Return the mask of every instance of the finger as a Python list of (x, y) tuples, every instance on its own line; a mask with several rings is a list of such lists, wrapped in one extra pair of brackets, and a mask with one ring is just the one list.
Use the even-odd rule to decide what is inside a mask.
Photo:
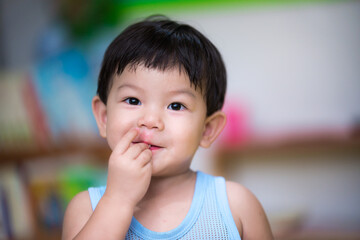
[(133, 141), (136, 137), (138, 135), (139, 131), (137, 128), (132, 128), (134, 129), (131, 129), (124, 135), (116, 146), (114, 150), (113, 151), (117, 153), (122, 154), (130, 147)]
[(131, 144), (131, 146), (126, 150), (125, 154), (128, 158), (135, 159), (139, 156), (140, 153), (147, 149), (149, 149), (149, 145), (145, 143), (134, 143), (136, 144)]
[(137, 160), (141, 166), (144, 166), (150, 163), (151, 163), (152, 155), (152, 153), (150, 149), (145, 149), (145, 150), (141, 152), (137, 158)]

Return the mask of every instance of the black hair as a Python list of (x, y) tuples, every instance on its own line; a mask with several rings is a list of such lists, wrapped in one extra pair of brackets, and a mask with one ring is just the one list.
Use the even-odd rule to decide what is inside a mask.
[(214, 45), (202, 34), (191, 26), (173, 21), (163, 16), (152, 16), (140, 22), (133, 24), (128, 27), (114, 39), (105, 52), (98, 80), (98, 86), (97, 93), (102, 102), (106, 104), (109, 91), (112, 85), (114, 74), (120, 75), (127, 65), (135, 68), (142, 63), (146, 68), (158, 69), (163, 71), (178, 66), (180, 71), (185, 71), (189, 78), (191, 83), (195, 88), (199, 87), (204, 97), (207, 107), (207, 117), (223, 107), (227, 83), (225, 66), (220, 53)]

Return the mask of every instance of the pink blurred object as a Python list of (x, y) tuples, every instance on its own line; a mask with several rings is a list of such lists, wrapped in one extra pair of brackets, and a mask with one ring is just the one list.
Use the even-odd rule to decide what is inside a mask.
[(247, 108), (237, 100), (227, 100), (224, 105), (223, 110), (227, 117), (227, 123), (223, 131), (219, 137), (218, 143), (223, 147), (228, 148), (233, 148), (242, 145), (249, 140), (251, 133), (249, 123), (249, 114)]

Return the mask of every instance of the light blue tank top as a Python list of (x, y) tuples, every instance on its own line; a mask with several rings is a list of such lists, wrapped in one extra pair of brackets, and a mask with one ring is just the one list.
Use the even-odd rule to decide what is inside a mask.
[[(194, 194), (190, 209), (182, 223), (174, 229), (166, 232), (158, 232), (152, 231), (146, 228), (133, 217), (131, 224), (125, 239), (130, 240), (142, 240), (140, 239), (151, 240), (166, 239), (171, 240), (180, 239), (185, 240), (189, 239), (196, 240), (204, 239), (209, 240), (232, 240), (241, 239), (230, 210), (226, 192), (226, 187), (224, 178), (220, 177), (215, 177), (198, 171), (197, 175)], [(88, 189), (93, 210), (94, 210), (105, 191), (105, 187), (99, 187), (97, 188), (90, 188)]]

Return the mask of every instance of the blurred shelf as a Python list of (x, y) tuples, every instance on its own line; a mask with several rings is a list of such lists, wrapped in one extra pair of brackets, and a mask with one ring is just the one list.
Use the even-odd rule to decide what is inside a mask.
[(64, 141), (59, 144), (50, 145), (45, 147), (39, 148), (24, 147), (24, 148), (19, 147), (10, 149), (0, 149), (0, 164), (13, 163), (17, 163), (26, 161), (30, 161), (33, 159), (45, 157), (53, 157), (71, 154), (86, 154), (94, 156), (107, 161), (110, 155), (111, 151), (106, 143), (101, 141), (97, 142), (82, 144), (75, 142)]
[[(71, 141), (64, 140), (62, 141), (58, 141), (58, 144), (52, 144), (42, 147), (30, 147), (29, 144), (17, 144), (11, 148), (0, 148), (0, 168), (8, 165), (9, 164), (13, 165), (14, 164), (21, 166), (25, 164), (40, 158), (48, 159), (55, 162), (58, 157), (82, 154), (93, 157), (101, 162), (107, 163), (109, 157), (112, 152), (106, 142), (102, 139), (98, 140), (92, 140), (87, 142)], [(36, 204), (32, 194), (27, 185), (29, 181), (25, 180), (24, 183), (26, 195), (29, 197), (30, 210), (31, 212), (30, 217), (34, 224), (33, 228), (34, 232), (33, 236), (21, 240), (29, 240), (33, 239), (42, 240), (48, 239), (50, 240), (61, 239), (61, 229), (56, 228), (52, 229), (43, 229), (36, 218), (38, 214), (35, 206)], [(10, 238), (16, 240), (18, 238)]]
[(236, 146), (229, 147), (225, 146), (217, 148), (217, 153), (224, 158), (245, 155), (259, 155), (291, 153), (314, 153), (318, 152), (323, 153), (341, 152), (348, 151), (360, 153), (360, 136), (348, 137), (342, 137), (326, 136), (320, 135), (322, 136), (311, 136), (293, 137), (274, 139), (254, 139), (246, 143)]
[(360, 156), (360, 134), (343, 134), (325, 133), (327, 132), (319, 134), (309, 134), (295, 135), (267, 138), (256, 138), (238, 145), (230, 146), (223, 145), (217, 147), (215, 154), (215, 163), (218, 170), (218, 174), (225, 176), (225, 167), (233, 163), (238, 162), (245, 158), (258, 159), (266, 159), (272, 157), (285, 159), (290, 156), (298, 156), (339, 155), (345, 155), (349, 154), (353, 155)]

